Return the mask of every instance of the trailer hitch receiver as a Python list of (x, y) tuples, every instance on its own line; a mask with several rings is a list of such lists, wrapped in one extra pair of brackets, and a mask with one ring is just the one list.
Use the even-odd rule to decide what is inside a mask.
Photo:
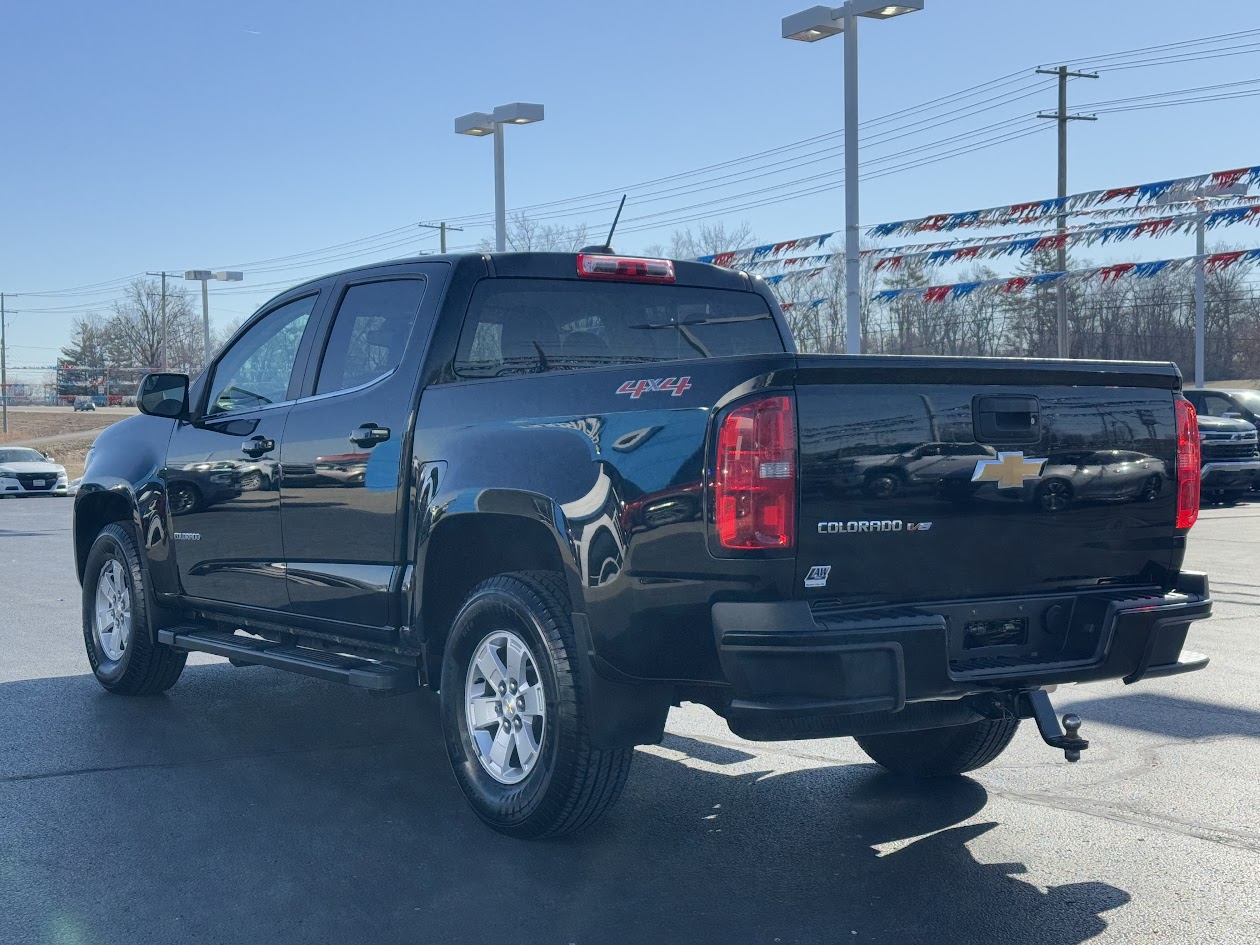
[(1022, 709), (1034, 719), (1043, 741), (1052, 747), (1062, 750), (1068, 763), (1080, 761), (1081, 752), (1089, 747), (1090, 742), (1079, 735), (1082, 722), (1079, 716), (1069, 712), (1063, 716), (1061, 729), (1047, 693), (1042, 690), (1032, 690), (1021, 694)]

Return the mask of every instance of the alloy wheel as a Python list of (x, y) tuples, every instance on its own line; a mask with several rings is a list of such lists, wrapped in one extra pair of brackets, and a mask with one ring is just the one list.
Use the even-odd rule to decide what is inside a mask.
[(475, 649), (467, 673), (465, 691), (465, 711), (468, 733), (478, 760), (487, 773), (499, 783), (511, 785), (523, 781), (535, 767), (541, 752), (546, 732), (546, 697), (535, 660), (527, 645), (516, 633), (508, 630), (496, 630), (487, 635)]
[(122, 563), (116, 558), (111, 558), (103, 564), (97, 580), (93, 626), (93, 632), (100, 652), (112, 663), (121, 659), (129, 643), (132, 629), (132, 611), (131, 594)]

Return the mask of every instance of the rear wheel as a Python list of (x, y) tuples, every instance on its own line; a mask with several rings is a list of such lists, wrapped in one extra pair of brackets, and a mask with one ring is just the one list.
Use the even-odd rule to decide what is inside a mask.
[(125, 695), (147, 695), (163, 692), (177, 681), (185, 664), (187, 654), (154, 641), (150, 636), (144, 580), (135, 540), (129, 529), (117, 523), (106, 525), (92, 545), (85, 568), (82, 590), (83, 629), (88, 658), (98, 682), (110, 692)]
[(454, 621), (444, 657), (441, 685), (442, 720), (447, 748), (457, 782), (476, 814), (493, 829), (517, 838), (556, 836), (587, 827), (613, 805), (625, 784), (634, 750), (592, 748), (587, 723), (589, 697), (579, 660), (564, 577), (550, 572), (520, 572), (491, 578), (473, 590)]
[(1044, 481), (1038, 488), (1036, 495), (1037, 503), (1041, 510), (1048, 513), (1054, 513), (1066, 510), (1071, 505), (1073, 498), (1073, 490), (1070, 483), (1062, 479), (1050, 479)]
[(895, 472), (885, 471), (873, 475), (868, 478), (866, 484), (866, 491), (872, 498), (883, 499), (891, 498), (900, 492), (904, 483), (902, 477)]
[(167, 484), (167, 500), (170, 511), (173, 515), (179, 515), (190, 514), (198, 510), (201, 504), (201, 498), (198, 489), (190, 484), (181, 482)]
[(936, 777), (956, 775), (980, 768), (996, 759), (1009, 744), (1018, 728), (1019, 719), (982, 720), (982, 721), (944, 728), (859, 736), (855, 736), (856, 743), (873, 760), (894, 773), (918, 777)]

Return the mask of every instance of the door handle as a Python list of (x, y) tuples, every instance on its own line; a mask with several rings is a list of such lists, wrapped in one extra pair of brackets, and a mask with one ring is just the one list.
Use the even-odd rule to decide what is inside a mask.
[(241, 451), (246, 455), (252, 458), (257, 458), (275, 449), (275, 441), (261, 436), (256, 436), (242, 443)]
[(370, 423), (361, 425), (358, 429), (351, 432), (349, 438), (352, 443), (361, 448), (367, 449), (386, 441), (390, 438), (391, 432), (389, 428)]

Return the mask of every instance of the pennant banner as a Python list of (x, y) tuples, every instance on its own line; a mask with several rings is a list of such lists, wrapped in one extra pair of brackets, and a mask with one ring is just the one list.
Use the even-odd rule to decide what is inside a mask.
[(917, 299), (927, 302), (940, 302), (968, 296), (976, 292), (1015, 294), (1030, 288), (1060, 282), (1073, 284), (1099, 279), (1104, 286), (1126, 278), (1151, 278), (1162, 273), (1170, 273), (1193, 266), (1201, 260), (1206, 273), (1219, 272), (1236, 264), (1260, 262), (1260, 249), (1250, 249), (1140, 263), (1122, 263), (1063, 272), (1052, 272), (944, 285), (880, 290), (871, 297), (875, 301), (890, 301), (898, 299)]
[(869, 237), (885, 237), (897, 234), (911, 234), (928, 231), (946, 231), (970, 227), (982, 228), (1031, 222), (1060, 213), (1084, 210), (1100, 205), (1120, 201), (1135, 202), (1139, 205), (1153, 202), (1158, 198), (1173, 199), (1206, 196), (1237, 186), (1249, 188), (1260, 182), (1260, 165), (1139, 185), (1084, 192), (1068, 196), (960, 212), (939, 214), (908, 220), (877, 224), (866, 231)]
[(746, 259), (755, 261), (770, 258), (776, 258), (795, 250), (804, 251), (811, 249), (820, 249), (834, 233), (827, 233), (758, 246), (732, 250), (698, 257), (696, 261), (731, 268), (739, 261)]
[(869, 252), (880, 257), (873, 267), (875, 271), (899, 269), (904, 263), (915, 261), (930, 265), (941, 265), (963, 260), (986, 259), (1017, 256), (1022, 257), (1034, 252), (1069, 247), (1083, 247), (1120, 242), (1141, 237), (1159, 237), (1193, 232), (1201, 219), (1207, 229), (1241, 223), (1260, 224), (1260, 205), (1233, 207), (1200, 213), (1151, 218), (1138, 221), (1074, 229), (1062, 234), (1052, 232), (1020, 238), (1003, 237), (965, 245), (934, 249), (928, 248), (912, 252), (898, 252), (882, 249)]
[(780, 309), (786, 312), (794, 309), (815, 310), (831, 300), (825, 297), (805, 302), (785, 302), (780, 304)]
[(781, 273), (765, 277), (765, 282), (770, 285), (777, 285), (787, 280), (795, 282), (800, 281), (807, 281), (814, 278), (825, 271), (825, 267), (818, 267), (812, 269), (786, 273)]

